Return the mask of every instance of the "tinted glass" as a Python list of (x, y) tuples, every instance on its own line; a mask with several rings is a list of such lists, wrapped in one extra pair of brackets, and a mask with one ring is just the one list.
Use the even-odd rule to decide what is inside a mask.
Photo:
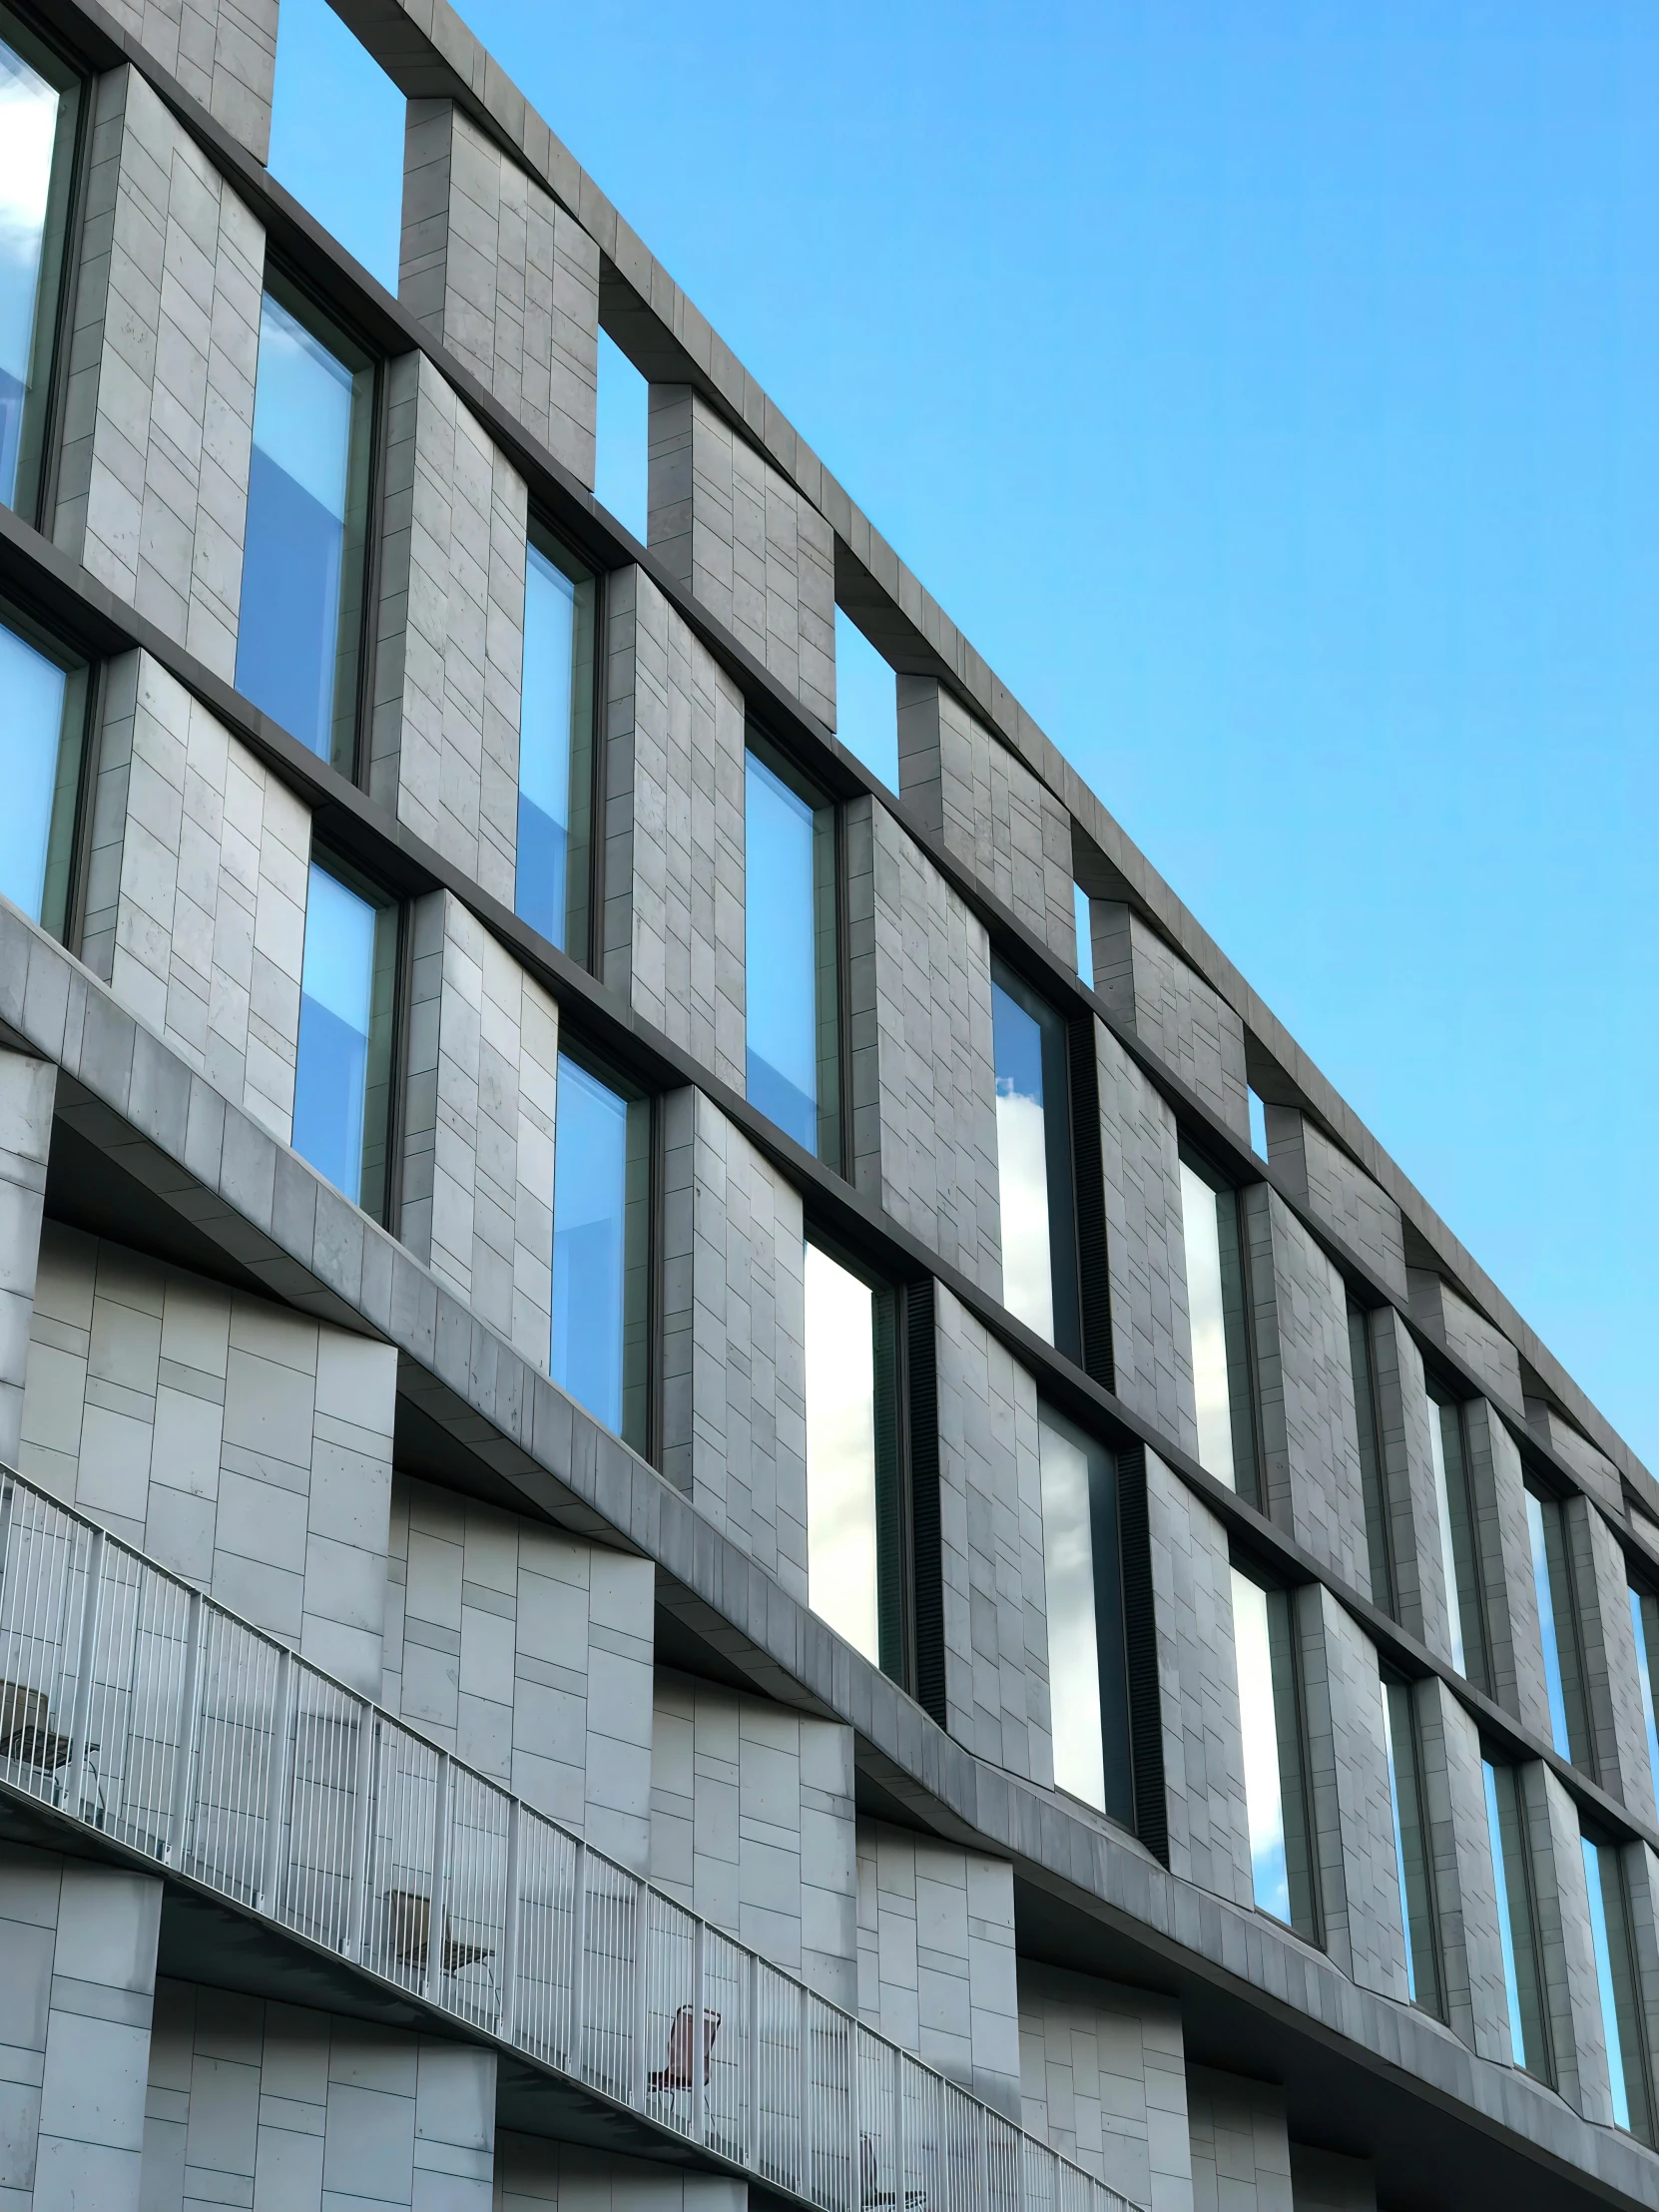
[(839, 1153), (832, 809), (814, 805), (752, 752), (747, 755), (746, 855), (747, 1090), (751, 1102), (806, 1148), (838, 1165)]
[(1291, 1601), (1286, 1591), (1265, 1589), (1235, 1568), (1232, 1573), (1233, 1616), (1255, 1904), (1312, 1938), (1315, 1933), (1314, 1896), (1301, 1762), (1300, 1719)]
[(554, 1206), (551, 1371), (553, 1379), (604, 1425), (643, 1449), (646, 1429), (649, 1104), (626, 1098), (563, 1053), (558, 1062)]
[(73, 79), (37, 41), (0, 14), (0, 502), (32, 516), (38, 484), (42, 415), (50, 371), (79, 91)]
[(1429, 1423), (1451, 1651), (1454, 1664), (1479, 1688), (1489, 1687), (1476, 1519), (1470, 1494), (1461, 1406), (1455, 1403), (1429, 1400)]
[(874, 1352), (874, 1295), (871, 1288), (809, 1242), (806, 1248), (806, 1354), (809, 1593), (811, 1607), (868, 1659), (880, 1664), (879, 1577), (877, 1521), (877, 1427)]
[(1631, 1585), (1629, 1598), (1638, 1664), (1638, 1675), (1650, 1761), (1650, 1777), (1656, 1810), (1659, 1814), (1659, 1715), (1655, 1701), (1655, 1665), (1659, 1660), (1659, 1600)]
[(85, 672), (64, 669), (12, 630), (0, 626), (0, 754), (6, 777), (6, 805), (0, 809), (0, 893), (56, 934), (62, 934), (72, 851), (85, 716)]
[(1421, 1781), (1420, 1762), (1411, 1690), (1404, 1682), (1384, 1681), (1382, 1710), (1393, 1813), (1394, 1836), (1409, 1995), (1413, 2001), (1438, 2014), (1442, 2004), (1432, 1890), (1432, 1861)]
[(593, 766), (595, 580), (531, 544), (527, 548), (515, 900), (517, 912), (550, 941), (586, 959)]
[(1495, 1883), (1511, 2049), (1514, 2062), (1548, 2081), (1552, 2071), (1539, 1968), (1530, 1857), (1525, 1833), (1523, 1802), (1514, 1768), (1483, 1762), (1489, 1840)]
[(395, 984), (397, 911), (329, 868), (313, 860), (308, 880), (292, 1135), (293, 1147), (349, 1199), (378, 1216), (384, 1209), (392, 1014)]
[(349, 774), (352, 764), (371, 373), (352, 368), (270, 291), (263, 302), (237, 664), (237, 688), (309, 749)]
[(1115, 1470), (1113, 1455), (1045, 1406), (1038, 1414), (1054, 1771), (1057, 1785), (1126, 1823), (1133, 1813)]

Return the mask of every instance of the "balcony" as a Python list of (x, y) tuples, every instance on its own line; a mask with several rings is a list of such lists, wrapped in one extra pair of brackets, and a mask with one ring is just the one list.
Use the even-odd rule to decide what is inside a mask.
[(410, 1729), (15, 1474), (0, 1471), (0, 1790), (19, 1794), (417, 2001), (703, 2156), (821, 2212), (1133, 2212), (1127, 2200), (968, 2093)]

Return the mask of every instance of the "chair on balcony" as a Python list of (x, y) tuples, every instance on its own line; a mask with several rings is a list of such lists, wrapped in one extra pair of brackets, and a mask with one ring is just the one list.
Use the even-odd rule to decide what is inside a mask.
[[(695, 2007), (687, 2002), (679, 2007), (670, 2026), (665, 2065), (648, 2076), (648, 2090), (651, 2095), (674, 2094), (691, 2090), (697, 2085), (694, 2075)], [(711, 2078), (712, 2052), (721, 2023), (719, 2010), (705, 2008), (703, 2015), (702, 2060), (702, 2083), (706, 2088)]]
[[(392, 1951), (398, 1963), (421, 1974), (426, 1970), (430, 1941), (431, 1900), (426, 1894), (395, 1888), (387, 1893), (389, 1933)], [(447, 1915), (440, 1961), (443, 1976), (448, 1980), (474, 1966), (483, 1966), (493, 1996), (497, 1995), (493, 1966), (494, 1947), (462, 1941), (452, 1934), (453, 1923)]]
[[(860, 2197), (861, 2212), (900, 2212), (900, 2199), (897, 2190), (882, 2188), (880, 2184), (878, 2151), (873, 2136), (861, 2131), (859, 2139)], [(926, 2189), (917, 2187), (904, 2190), (902, 2198), (902, 2212), (925, 2212), (927, 2201)]]
[[(70, 1736), (52, 1729), (48, 1695), (43, 1691), (0, 1679), (0, 1759), (10, 1760), (54, 1777), (54, 1803), (61, 1797), (62, 1775), (71, 1758), (74, 1743)], [(94, 1784), (100, 1821), (104, 1812), (103, 1788), (94, 1757), (100, 1747), (96, 1742), (87, 1745), (85, 1764)]]

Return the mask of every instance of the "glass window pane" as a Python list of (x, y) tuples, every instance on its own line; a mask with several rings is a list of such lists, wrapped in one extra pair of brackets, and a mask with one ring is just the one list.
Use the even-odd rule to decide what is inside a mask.
[(1494, 1876), (1513, 2062), (1547, 2080), (1553, 2076), (1538, 1964), (1530, 1857), (1525, 1835), (1523, 1802), (1515, 1769), (1483, 1761), (1489, 1840)]
[(896, 684), (894, 672), (853, 621), (837, 607), (835, 613), (835, 654), (836, 736), (894, 794), (899, 790)]
[[(1615, 2124), (1627, 2130), (1631, 2128), (1631, 2110), (1626, 2081), (1626, 2068), (1603, 1880), (1609, 1871), (1617, 1887), (1616, 1855), (1601, 1849), (1587, 1837), (1580, 1837), (1599, 1999)], [(1622, 1915), (1615, 1900), (1615, 1926), (1620, 1939), (1623, 1936)]]
[(838, 1167), (839, 1141), (836, 1017), (837, 995), (833, 809), (809, 802), (751, 751), (747, 757), (746, 851), (747, 1085), (749, 1099), (803, 1146)]
[(1038, 1335), (1053, 1343), (1055, 1332), (1042, 1036), (1038, 1021), (994, 980), (992, 994), (1004, 1305)]
[(360, 617), (362, 536), (365, 514), (370, 371), (349, 367), (270, 291), (263, 302), (237, 664), (237, 688), (321, 758), (350, 773)]
[(1559, 1500), (1539, 1497), (1528, 1488), (1525, 1494), (1534, 1583), (1538, 1608), (1545, 1678), (1554, 1747), (1564, 1758), (1585, 1760), (1589, 1745), (1564, 1523)]
[(1572, 1757), (1563, 1688), (1558, 1632), (1545, 1530), (1546, 1506), (1530, 1489), (1524, 1493), (1535, 1590), (1541, 1634), (1545, 1679), (1554, 1748), (1566, 1758)]
[(1039, 1436), (1049, 1667), (1055, 1783), (1102, 1811), (1107, 1811), (1105, 1747), (1101, 1694), (1100, 1633), (1097, 1621), (1090, 1454), (1081, 1437), (1046, 1414), (1041, 1417)]
[(85, 671), (64, 669), (12, 630), (0, 626), (0, 728), (8, 801), (0, 813), (0, 893), (56, 934), (63, 932), (85, 718)]
[(1184, 1160), (1181, 1164), (1183, 1223), (1200, 1465), (1230, 1486), (1236, 1487), (1229, 1368), (1216, 1192)]
[(1437, 1943), (1432, 1895), (1432, 1861), (1421, 1784), (1419, 1758), (1411, 1689), (1406, 1683), (1384, 1680), (1382, 1709), (1389, 1776), (1409, 1994), (1412, 2000), (1439, 2015), (1441, 2008)]
[(38, 485), (42, 416), (50, 372), (79, 92), (73, 80), (36, 40), (0, 15), (0, 501), (32, 517)]
[(595, 580), (569, 571), (533, 543), (527, 547), (515, 904), (517, 912), (548, 939), (581, 960), (586, 958), (593, 758)]
[(1429, 1428), (1452, 1661), (1476, 1687), (1488, 1687), (1476, 1525), (1469, 1490), (1461, 1408), (1457, 1403), (1429, 1398)]
[(1232, 1572), (1233, 1614), (1247, 1804), (1255, 1901), (1258, 1907), (1290, 1926), (1292, 1914), (1273, 1658), (1270, 1637), (1268, 1592), (1236, 1568)]
[(1366, 1311), (1351, 1299), (1348, 1310), (1357, 1424), (1373, 1600), (1392, 1615), (1396, 1610), (1396, 1602), (1389, 1525), (1382, 1454), (1381, 1431), (1371, 1340), (1371, 1319)]
[(1638, 1661), (1638, 1674), (1650, 1761), (1650, 1776), (1656, 1811), (1659, 1815), (1659, 1715), (1655, 1702), (1655, 1664), (1659, 1659), (1659, 1600), (1631, 1585), (1628, 1593)]
[(550, 1372), (554, 1380), (603, 1424), (643, 1449), (647, 1427), (649, 1195), (649, 1107), (646, 1101), (630, 1101), (563, 1053), (558, 1060)]
[(1080, 979), (1091, 991), (1095, 986), (1092, 940), (1092, 918), (1089, 896), (1080, 884), (1074, 883), (1074, 915), (1076, 935), (1076, 967)]
[(877, 1424), (874, 1356), (874, 1292), (810, 1242), (806, 1247), (806, 1350), (809, 1593), (811, 1607), (874, 1664), (881, 1664), (877, 1528)]
[(395, 984), (396, 906), (377, 903), (313, 860), (308, 879), (292, 1139), (293, 1147), (352, 1201), (377, 1214), (384, 1209), (390, 1071), (390, 1029)]

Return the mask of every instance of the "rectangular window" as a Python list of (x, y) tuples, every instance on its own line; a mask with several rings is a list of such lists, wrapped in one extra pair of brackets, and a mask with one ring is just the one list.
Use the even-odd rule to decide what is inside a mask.
[(0, 11), (0, 501), (32, 521), (37, 514), (81, 93), (78, 79), (47, 46), (4, 11)]
[(1655, 1701), (1655, 1668), (1659, 1661), (1659, 1597), (1632, 1585), (1629, 1589), (1629, 1599), (1638, 1665), (1638, 1675), (1650, 1761), (1650, 1775), (1656, 1811), (1659, 1815), (1659, 1715)]
[(1495, 1885), (1513, 2063), (1552, 2083), (1553, 2065), (1543, 1993), (1531, 1856), (1526, 1837), (1524, 1805), (1517, 1769), (1485, 1759), (1483, 1769), (1489, 1840)]
[(1469, 1484), (1462, 1409), (1455, 1401), (1438, 1399), (1429, 1388), (1428, 1423), (1452, 1663), (1478, 1688), (1489, 1689), (1484, 1622), (1484, 1601), (1477, 1544), (1477, 1525)]
[(399, 913), (397, 905), (340, 862), (312, 859), (308, 879), (293, 1116), (292, 1147), (347, 1197), (376, 1219), (384, 1219), (387, 1200), (394, 1015), (396, 1007)]
[(601, 1423), (643, 1453), (648, 1449), (650, 1419), (650, 1233), (652, 1124), (650, 1100), (624, 1093), (561, 1051), (557, 1073), (550, 1372), (554, 1381)]
[(805, 1250), (809, 1605), (865, 1657), (901, 1682), (905, 1673), (903, 1518), (899, 1504), (896, 1298), (891, 1290), (877, 1290), (809, 1240)]
[(1564, 1757), (1588, 1764), (1591, 1747), (1584, 1700), (1581, 1652), (1562, 1509), (1559, 1499), (1541, 1495), (1528, 1485), (1525, 1496), (1533, 1576), (1538, 1610), (1545, 1682), (1554, 1748)]
[(1232, 1571), (1233, 1617), (1255, 1904), (1313, 1940), (1319, 1939), (1303, 1762), (1300, 1688), (1291, 1593), (1266, 1587), (1236, 1567)]
[(1125, 1633), (1119, 1542), (1115, 1456), (1047, 1406), (1039, 1408), (1039, 1442), (1054, 1770), (1056, 1785), (1129, 1826), (1134, 1812)]
[(1264, 1100), (1254, 1089), (1247, 1087), (1248, 1115), (1252, 1150), (1261, 1160), (1269, 1160), (1269, 1151)]
[(805, 791), (780, 761), (765, 760), (751, 748), (746, 769), (746, 917), (747, 1091), (750, 1101), (809, 1151), (838, 1170), (841, 1164), (836, 846), (835, 810)]
[(1089, 896), (1082, 886), (1074, 881), (1074, 916), (1076, 936), (1076, 967), (1080, 980), (1092, 991), (1095, 986), (1092, 940), (1092, 912)]
[(354, 774), (374, 376), (370, 361), (278, 278), (270, 276), (262, 310), (236, 676), (237, 688), (303, 745), (348, 776)]
[(839, 741), (895, 794), (899, 789), (896, 682), (894, 671), (853, 621), (837, 605), (834, 622), (836, 735)]
[(1389, 1775), (1408, 1988), (1411, 2001), (1443, 2017), (1442, 1980), (1432, 1883), (1432, 1858), (1426, 1817), (1419, 1741), (1410, 1685), (1398, 1679), (1382, 1678), (1384, 1736)]
[(642, 545), (648, 543), (649, 513), (649, 386), (646, 378), (603, 328), (598, 333), (598, 376), (595, 497)]
[(1368, 1312), (1351, 1298), (1348, 1303), (1348, 1313), (1358, 1440), (1373, 1600), (1392, 1616), (1397, 1616), (1397, 1596), (1382, 1454), (1382, 1427), (1372, 1344), (1372, 1321)]
[(588, 960), (595, 759), (595, 680), (597, 579), (552, 539), (537, 532), (527, 546), (519, 763), (515, 907), (518, 915), (580, 962)]
[(0, 893), (58, 937), (64, 935), (67, 920), (87, 712), (87, 672), (83, 666), (67, 664), (11, 627), (0, 625), (0, 758), (4, 761), (9, 798), (0, 815)]
[(1074, 1209), (1072, 1192), (1066, 1027), (1060, 1016), (999, 963), (992, 961), (992, 1006), (1004, 1305), (1013, 1315), (1074, 1361), (1081, 1358)]
[(1614, 2122), (1649, 2143), (1653, 2142), (1653, 2102), (1645, 2056), (1645, 2039), (1630, 1906), (1621, 1851), (1615, 1845), (1580, 1834), (1600, 2008), (1607, 2054)]
[(1183, 1157), (1181, 1163), (1183, 1226), (1200, 1465), (1253, 1502), (1257, 1502), (1257, 1460), (1246, 1276), (1237, 1193)]

